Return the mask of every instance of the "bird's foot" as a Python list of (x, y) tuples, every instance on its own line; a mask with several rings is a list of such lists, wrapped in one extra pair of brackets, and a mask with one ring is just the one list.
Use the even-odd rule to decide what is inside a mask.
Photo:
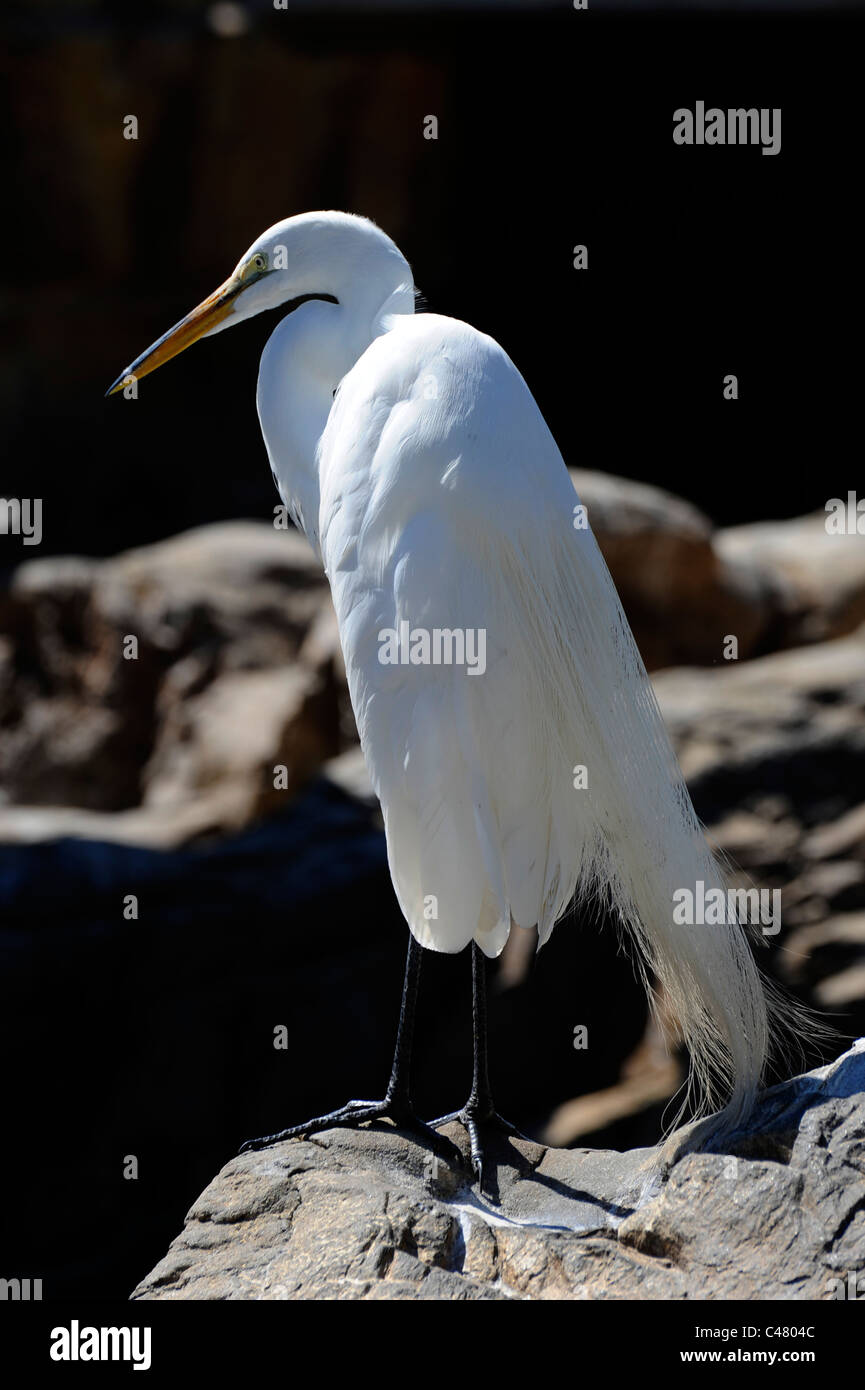
[(485, 1162), (486, 1154), (481, 1135), (482, 1129), (493, 1129), (508, 1137), (532, 1142), (513, 1125), (491, 1107), (483, 1107), (471, 1100), (462, 1109), (431, 1122), (431, 1128), (435, 1130), (449, 1123), (460, 1123), (465, 1129), (469, 1138), (471, 1167), (482, 1194), (497, 1201), (498, 1195), (492, 1184), (486, 1181), (490, 1167)]
[(435, 1129), (419, 1119), (409, 1103), (387, 1096), (380, 1101), (352, 1100), (336, 1110), (273, 1134), (244, 1142), (238, 1152), (242, 1153), (259, 1150), (284, 1141), (332, 1128), (353, 1128), (370, 1121), (390, 1120), (396, 1128), (413, 1134), (448, 1162), (461, 1161), (459, 1150), (444, 1136), (438, 1134)]

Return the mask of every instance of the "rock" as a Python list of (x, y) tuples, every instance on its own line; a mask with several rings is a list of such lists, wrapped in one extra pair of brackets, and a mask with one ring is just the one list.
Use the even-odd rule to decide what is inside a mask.
[[(31, 760), (21, 764), (23, 783), (48, 798), (52, 757), (60, 760), (61, 792), (92, 804), (0, 806), (0, 840), (27, 846), (67, 836), (89, 843), (168, 850), (278, 814), (320, 764), (333, 785), (373, 809), (375, 800), (356, 740), (332, 606), (312, 555), (301, 536), (247, 523), (205, 528), (109, 561), (39, 561), (19, 570), (0, 678), (23, 714), (0, 733), (0, 764), (17, 745)], [(858, 991), (865, 946), (820, 937), (819, 924), (865, 909), (865, 857), (862, 850), (863, 729), (865, 725), (865, 639), (860, 631), (840, 641), (706, 669), (690, 667), (657, 672), (654, 680), (697, 806), (714, 840), (756, 884), (782, 889), (782, 934), (770, 943), (765, 963), (809, 1002), (845, 1013), (840, 1027), (865, 1032), (865, 1000)], [(666, 1101), (678, 1086), (676, 1065), (661, 1059), (641, 1070), (634, 1058), (628, 1075), (592, 1065), (556, 1094), (519, 1097), (533, 1121), (558, 1142), (641, 1143), (653, 1139)], [(708, 523), (684, 503), (613, 480), (582, 475), (580, 483), (602, 537), (621, 527), (620, 564), (637, 562), (628, 537), (644, 542), (655, 527), (658, 560), (685, 585), (688, 555), (696, 562), (712, 536)], [(530, 935), (515, 934), (501, 963), (503, 1000), (520, 999), (535, 959)], [(517, 1023), (502, 1019), (500, 1043), (508, 1074), (524, 1074)], [(127, 663), (117, 656), (122, 634), (135, 630), (144, 659)], [(808, 957), (793, 969), (787, 939), (808, 926)], [(534, 1005), (519, 1021), (541, 1040), (551, 1023)], [(25, 699), (41, 662), (45, 701)], [(274, 766), (286, 767), (285, 785), (274, 785)], [(122, 783), (131, 804), (115, 810)]]
[(730, 528), (719, 532), (715, 544), (720, 558), (773, 578), (781, 603), (784, 646), (815, 642), (846, 635), (865, 621), (865, 534), (831, 534), (826, 530), (827, 514), (823, 512), (779, 522), (766, 522)]
[(847, 638), (769, 655), (755, 662), (732, 662), (712, 671), (686, 668), (658, 673), (653, 684), (691, 791), (703, 801), (703, 818), (715, 823), (733, 807), (758, 812), (766, 822), (778, 825), (795, 805), (799, 821), (810, 827), (844, 814), (860, 803), (865, 767), (865, 625)]
[(865, 626), (850, 636), (708, 671), (693, 668), (659, 672), (654, 686), (698, 812), (709, 829), (709, 838), (732, 858), (737, 883), (781, 890), (781, 932), (768, 941), (768, 968), (816, 1007), (841, 1013), (838, 1023), (845, 1034), (865, 1031), (865, 991), (860, 967), (865, 966), (865, 941), (849, 934), (841, 946), (837, 924), (852, 921), (865, 909), (865, 814), (861, 798), (865, 779)]
[(809, 991), (818, 1007), (841, 1012), (841, 1025), (849, 1029), (849, 1020), (857, 1020), (862, 1011), (862, 1001), (865, 996), (865, 911), (849, 912), (829, 916), (817, 910), (813, 924), (801, 926), (788, 934), (780, 964), (781, 978), (801, 991)]
[(846, 1012), (852, 1010), (854, 1006), (860, 1006), (865, 995), (865, 963), (860, 963), (845, 970), (837, 972), (825, 979), (818, 982), (815, 989), (815, 995), (818, 1005)]
[[(16, 1145), (6, 1146), (7, 1187), (54, 1193), (66, 1238), (46, 1244), (39, 1262), (47, 1297), (127, 1293), (174, 1236), (193, 1197), (243, 1139), (361, 1094), (378, 1095), (389, 1075), (405, 957), (407, 931), (392, 889), (377, 802), (346, 790), (359, 782), (357, 757), (348, 752), (273, 814), (236, 834), (207, 835), (205, 822), (177, 837), (178, 820), (190, 807), (99, 813), (66, 808), (5, 808), (21, 828), (17, 843), (0, 845), (0, 1017), (6, 1053), (28, 1057), (28, 1067), (9, 1067), (3, 1095), (11, 1133), (34, 1134), (45, 1122), (45, 1078), (50, 1077), (52, 1123), (59, 1133), (79, 1133), (82, 1077), (93, 1092), (113, 1099), (97, 1109), (58, 1169), (55, 1146), (45, 1145), (29, 1157), (25, 1182)], [(488, 1012), (492, 1072), (501, 1108), (533, 1134), (563, 1098), (611, 1086), (644, 1030), (647, 1001), (610, 923), (572, 921), (517, 978), (498, 978), (505, 961), (490, 962)], [(428, 954), (418, 999), (414, 1079), (418, 1104), (424, 1114), (442, 1114), (464, 1102), (471, 1076), (471, 983), (468, 957)], [(12, 1269), (34, 1259), (32, 1203), (20, 1201), (3, 1216), (3, 1249)], [(654, 1116), (628, 1124), (627, 1141), (637, 1145), (657, 1137)], [(125, 1183), (117, 1175), (124, 1155), (139, 1156), (143, 1182)], [(579, 1053), (572, 1046), (575, 1021), (587, 1026), (593, 1046)], [(286, 1028), (285, 1049), (274, 1047), (274, 1028)]]
[(673, 1020), (652, 1015), (644, 1039), (623, 1065), (620, 1078), (614, 1086), (586, 1093), (558, 1106), (542, 1129), (538, 1137), (543, 1143), (556, 1147), (577, 1146), (595, 1135), (612, 1134), (629, 1123), (634, 1124), (640, 1116), (654, 1124), (657, 1133), (663, 1126), (662, 1112), (687, 1078), (680, 1056), (672, 1055), (666, 1040), (679, 1042)]
[(854, 854), (859, 861), (865, 861), (865, 803), (862, 803), (830, 825), (819, 827), (808, 835), (803, 845), (803, 852), (808, 858), (815, 859), (833, 858), (842, 854)]
[[(158, 805), (170, 820), (169, 839), (247, 824), (272, 806), (272, 767), (291, 760), (285, 791), (294, 789), (326, 760), (357, 744), (336, 623), (325, 578), (303, 536), (262, 523), (232, 522), (203, 527), (104, 561), (72, 557), (31, 560), (21, 565), (0, 604), (0, 777), (7, 804), (124, 813), (123, 835), (140, 823), (151, 836), (148, 808)], [(760, 547), (715, 531), (708, 519), (686, 502), (655, 488), (591, 471), (572, 472), (649, 668), (718, 663), (728, 636), (735, 635), (741, 659), (791, 640), (790, 615), (797, 605), (788, 557), (813, 541), (823, 609), (832, 607), (830, 555), (850, 555), (845, 574), (857, 574), (862, 540), (828, 537), (807, 518), (801, 535), (790, 522), (792, 541)], [(857, 601), (838, 600), (833, 611), (855, 614)], [(798, 708), (794, 692), (784, 691), (784, 704)], [(40, 820), (27, 812), (28, 835)], [(14, 816), (2, 819), (15, 835)]]
[(132, 1299), (598, 1299), (831, 1299), (850, 1273), (865, 1270), (865, 1045), (864, 1038), (836, 1062), (765, 1092), (749, 1127), (720, 1152), (686, 1155), (666, 1173), (651, 1169), (652, 1151), (555, 1150), (515, 1139), (497, 1145), (497, 1203), (479, 1193), (466, 1174), (466, 1137), (458, 1125), (444, 1131), (459, 1145), (464, 1162), (437, 1160), (419, 1142), (390, 1127), (358, 1131), (333, 1130), (232, 1159), (197, 1199), (167, 1254), (133, 1292)]
[(11, 590), (2, 596), (0, 622), (6, 635), (6, 655), (0, 671), (0, 781), (5, 801), (66, 804), (112, 810), (136, 804), (140, 795), (140, 771), (151, 749), (152, 711), (159, 675), (159, 659), (151, 643), (141, 639), (137, 662), (123, 660), (122, 635), (136, 631), (130, 612), (108, 616), (94, 597), (103, 568), (97, 561), (61, 559), (29, 561), (17, 570)]
[(259, 819), (295, 793), (339, 747), (335, 686), (300, 663), (293, 666), (259, 671), (228, 672), (198, 695), (175, 703), (161, 724), (156, 747), (144, 773), (144, 808), (206, 807), (209, 823), (223, 829), (240, 828)]
[(714, 529), (709, 519), (685, 501), (655, 487), (588, 470), (572, 469), (570, 474), (614, 580), (646, 665), (650, 670), (686, 663), (711, 664), (720, 660), (728, 634), (736, 635), (741, 659), (763, 650), (781, 603), (776, 580), (771, 573), (725, 557), (716, 550)]
[(681, 664), (714, 664), (721, 659), (728, 634), (737, 638), (739, 659), (847, 635), (865, 621), (865, 535), (827, 533), (825, 512), (778, 522), (765, 522), (716, 530), (709, 519), (690, 504), (658, 488), (590, 470), (571, 469), (571, 476), (616, 584), (649, 670)]
[(357, 738), (341, 712), (347, 699), (338, 643), (326, 638), (330, 601), (326, 581), (304, 537), (263, 524), (236, 522), (205, 527), (104, 561), (43, 559), (26, 562), (17, 571), (1, 618), (7, 634), (0, 674), (0, 767), (6, 798), (13, 802), (123, 812), (155, 806), (172, 815), (176, 834), (244, 825), (274, 805), (273, 764), (289, 767), (280, 795), (291, 794), (321, 763)]
[[(3, 1010), (15, 1047), (63, 1033), (70, 1095), (76, 1074), (98, 1074), (105, 1093), (119, 1088), (100, 1038), (78, 1048), (81, 1010), (100, 1019), (117, 990), (113, 953), (125, 961), (121, 999), (146, 1020), (158, 996), (161, 1019), (167, 1008), (165, 958), (173, 963), (169, 1040), (197, 1038), (206, 1026), (219, 1067), (240, 1066), (244, 1079), (226, 1117), (190, 1113), (186, 1090), (167, 1059), (158, 1085), (135, 1099), (135, 1123), (158, 1149), (168, 1122), (202, 1183), (228, 1142), (222, 1129), (267, 1112), (279, 1123), (340, 1099), (359, 1067), (358, 1090), (379, 1084), (389, 1062), (389, 1043), (374, 1030), (397, 996), (402, 924), (390, 892), (378, 811), (356, 740), (333, 613), (323, 578), (302, 537), (249, 523), (205, 528), (107, 561), (47, 560), (24, 564), (0, 606), (0, 777), (9, 800), (0, 817), (0, 898), (12, 962)], [(782, 890), (782, 932), (769, 942), (763, 964), (808, 1002), (840, 1014), (843, 1032), (865, 1032), (865, 946), (856, 923), (865, 907), (862, 795), (865, 771), (865, 634), (864, 629), (839, 640), (739, 662), (658, 671), (654, 680), (699, 812), (714, 839), (737, 863), (739, 880)], [(490, 1017), (497, 1088), (505, 1108), (536, 1136), (625, 1148), (653, 1142), (680, 1073), (676, 1062), (648, 1054), (643, 996), (609, 932), (588, 921), (562, 928), (537, 958), (531, 933), (515, 933), (491, 983)], [(656, 534), (647, 631), (662, 662), (663, 614), (672, 630), (691, 573), (704, 575), (703, 597), (720, 613), (712, 527), (683, 503), (612, 480), (590, 480), (583, 490), (612, 563), (639, 578), (639, 547)], [(465, 978), (459, 960), (428, 964), (427, 1014), (417, 1080), (436, 1114), (465, 1098), (438, 1090), (467, 1055)], [(291, 1011), (293, 1050), (319, 1036), (316, 1054), (285, 1094), (283, 1074), (258, 1018), (283, 1019), (285, 983), (301, 968), (304, 1012)], [(282, 961), (277, 976), (237, 953), (236, 922), (259, 936), (260, 960)], [(162, 1022), (142, 1027), (136, 1074), (147, 1074)], [(122, 908), (129, 892), (139, 896), (143, 921), (130, 928)], [(586, 1024), (594, 1040), (589, 1053), (573, 1050), (574, 1023)], [(371, 878), (345, 826), (351, 820), (376, 869)], [(197, 999), (203, 957), (212, 978), (206, 1002)], [(69, 1182), (82, 1189), (91, 1159), (83, 1155)], [(774, 640), (777, 594), (766, 599), (774, 615), (757, 644)], [(138, 660), (124, 660), (123, 640), (138, 640)], [(39, 1100), (27, 1095), (16, 1112), (27, 1116)], [(274, 785), (274, 765), (286, 767), (285, 787)], [(86, 1006), (81, 971), (94, 975)], [(320, 765), (327, 779), (302, 788)], [(450, 1011), (435, 1007), (439, 998), (458, 1000)]]
[(381, 817), (379, 803), (372, 786), (367, 766), (360, 746), (357, 745), (327, 762), (322, 769), (323, 775), (326, 779), (342, 789), (354, 800), (375, 807)]
[[(780, 933), (765, 940), (762, 965), (811, 1006), (834, 1015), (844, 1036), (865, 1031), (865, 942), (860, 925), (865, 907), (865, 818), (861, 799), (865, 778), (865, 631), (865, 627), (846, 638), (713, 669), (683, 668), (655, 673), (654, 685), (699, 814), (708, 827), (710, 841), (727, 856), (734, 885), (780, 891)], [(628, 1126), (652, 1114), (660, 1118), (666, 1077), (668, 1098), (676, 1089), (669, 1066), (660, 1059), (621, 1077), (614, 1086), (563, 1102), (547, 1123), (542, 1136), (560, 1144), (604, 1137), (607, 1142), (627, 1142)], [(666, 1028), (671, 1047), (676, 1043), (675, 1028)]]

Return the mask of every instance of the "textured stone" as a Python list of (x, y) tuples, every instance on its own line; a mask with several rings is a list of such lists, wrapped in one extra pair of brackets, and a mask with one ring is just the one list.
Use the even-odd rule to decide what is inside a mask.
[[(519, 1140), (495, 1141), (497, 1201), (479, 1194), (462, 1163), (435, 1160), (422, 1144), (388, 1126), (358, 1131), (334, 1130), (231, 1160), (201, 1195), (167, 1254), (133, 1292), (133, 1299), (559, 1299), (620, 1298), (826, 1299), (834, 1296), (833, 1280), (865, 1269), (865, 1038), (836, 1062), (765, 1092), (748, 1130), (734, 1137), (722, 1152), (687, 1154), (666, 1171), (653, 1164), (653, 1151), (556, 1150)], [(445, 1130), (466, 1155), (466, 1139), (459, 1126)]]

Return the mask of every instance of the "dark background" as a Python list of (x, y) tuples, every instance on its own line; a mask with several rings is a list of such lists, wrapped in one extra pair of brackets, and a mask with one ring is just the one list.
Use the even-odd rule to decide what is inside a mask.
[[(264, 227), (300, 210), (335, 206), (374, 217), (407, 254), (430, 309), (466, 319), (499, 339), (524, 373), (568, 461), (668, 486), (725, 523), (801, 514), (850, 487), (859, 313), (861, 21), (852, 15), (694, 16), (516, 8), (275, 11), (247, 5), (248, 33), (231, 39), (214, 34), (207, 5), (11, 5), (3, 60), (4, 189), (0, 387), (5, 439), (0, 495), (44, 498), (43, 553), (110, 554), (220, 517), (270, 517), (275, 498), (253, 405), (258, 356), (275, 320), (262, 317), (205, 343), (142, 384), (138, 403), (102, 399), (105, 388), (134, 356), (220, 282)], [(242, 1138), (384, 1085), (405, 946), (379, 834), (361, 812), (318, 788), (288, 814), (231, 845), (166, 856), (52, 846), (0, 851), (5, 896), (6, 1222), (2, 1275), (45, 1276), (47, 1297), (72, 1293), (121, 1298), (161, 1255), (193, 1199)], [(646, 1023), (642, 997), (614, 946), (599, 956), (595, 926), (558, 930), (521, 999), (492, 1017), (500, 1108), (529, 1129), (575, 1091), (609, 1084)], [(420, 1098), (424, 1113), (459, 1105), (468, 1084), (467, 961), (433, 958), (422, 1002)], [(709, 105), (783, 108), (783, 150), (674, 147), (671, 113), (700, 99)], [(588, 1077), (570, 1043), (569, 1022), (605, 1026), (617, 1041)], [(142, 887), (156, 915), (117, 933), (116, 895)], [(272, 1053), (272, 1023), (290, 1026), (290, 1053)], [(314, 946), (325, 934), (332, 965), (325, 989)], [(5, 537), (4, 568), (35, 553)], [(120, 1157), (138, 1154), (142, 1179), (123, 1182)], [(589, 273), (571, 268), (574, 244), (589, 245)], [(737, 373), (741, 400), (722, 400), (722, 378)], [(123, 116), (139, 116), (140, 140), (122, 139)], [(424, 115), (439, 116), (439, 140), (422, 139)], [(650, 1132), (607, 1140), (652, 1142)]]
[[(406, 253), (431, 310), (466, 319), (499, 339), (525, 374), (569, 464), (602, 468), (678, 490), (721, 524), (802, 513), (844, 490), (858, 363), (853, 350), (860, 224), (857, 214), (862, 26), (852, 16), (748, 15), (729, 19), (544, 10), (333, 12), (325, 2), (313, 14), (250, 9), (247, 35), (221, 39), (207, 27), (211, 8), (176, 5), (13, 9), (5, 59), (6, 205), (2, 275), (7, 324), (0, 368), (0, 398), (6, 414), (2, 493), (45, 498), (43, 553), (70, 551), (104, 554), (216, 518), (269, 515), (275, 499), (254, 408), (257, 359), (276, 319), (266, 315), (208, 342), (142, 385), (138, 404), (102, 394), (129, 361), (222, 280), (259, 231), (287, 215), (321, 206), (344, 208), (378, 220)], [(678, 147), (672, 142), (672, 112), (701, 98), (709, 105), (782, 107), (782, 153), (770, 158), (756, 148)], [(572, 246), (589, 246), (589, 273), (572, 269)], [(722, 379), (737, 373), (741, 400), (723, 401)], [(122, 117), (139, 118), (139, 141), (122, 139)], [(438, 115), (439, 140), (422, 139), (423, 117)]]

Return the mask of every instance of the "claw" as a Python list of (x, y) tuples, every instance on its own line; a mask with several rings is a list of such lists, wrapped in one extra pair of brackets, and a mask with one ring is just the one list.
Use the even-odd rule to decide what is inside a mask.
[(464, 1127), (468, 1135), (470, 1148), (470, 1165), (481, 1193), (496, 1202), (498, 1194), (485, 1186), (484, 1146), (481, 1137), (481, 1130), (486, 1126), (493, 1127), (509, 1137), (531, 1142), (521, 1131), (494, 1111), (482, 1115), (470, 1106), (466, 1106), (462, 1110), (450, 1113), (431, 1122), (431, 1127), (434, 1131), (447, 1124), (458, 1122)]
[(381, 1101), (352, 1100), (334, 1111), (271, 1135), (246, 1141), (238, 1149), (239, 1154), (260, 1150), (284, 1141), (318, 1132), (325, 1129), (342, 1127), (354, 1128), (368, 1121), (390, 1119), (396, 1127), (412, 1131), (425, 1141), (434, 1151), (451, 1163), (462, 1160), (459, 1151), (453, 1143), (422, 1121), (403, 1105), (397, 1105), (386, 1098)]

